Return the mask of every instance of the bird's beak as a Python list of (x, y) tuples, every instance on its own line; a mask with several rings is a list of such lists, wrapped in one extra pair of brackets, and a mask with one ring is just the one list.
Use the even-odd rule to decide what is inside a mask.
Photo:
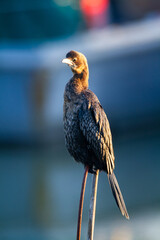
[(74, 67), (74, 63), (68, 58), (65, 59), (64, 60), (63, 58), (62, 63), (65, 63), (72, 67), (73, 65)]

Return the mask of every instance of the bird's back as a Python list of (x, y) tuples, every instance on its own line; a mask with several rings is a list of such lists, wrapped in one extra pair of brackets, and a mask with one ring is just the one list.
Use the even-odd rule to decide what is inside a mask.
[(112, 144), (112, 138), (109, 123), (105, 113), (97, 97), (91, 90), (87, 89), (83, 91), (79, 94), (75, 94), (67, 83), (64, 95), (64, 129), (65, 135), (66, 145), (70, 153), (75, 159), (76, 161), (80, 161), (86, 165), (89, 165), (98, 169), (107, 171), (109, 173), (113, 172), (114, 166), (114, 156)]
[(95, 157), (93, 161), (93, 163), (97, 169), (103, 170), (107, 172), (108, 173), (112, 173), (112, 172), (114, 168), (114, 159), (115, 159), (114, 155), (112, 141), (112, 137), (109, 122), (105, 113), (97, 97), (92, 91), (86, 89), (85, 94), (85, 104), (82, 104), (82, 105), (79, 111), (79, 115), (80, 129), (82, 130), (83, 134), (87, 140), (89, 146), (93, 153)]

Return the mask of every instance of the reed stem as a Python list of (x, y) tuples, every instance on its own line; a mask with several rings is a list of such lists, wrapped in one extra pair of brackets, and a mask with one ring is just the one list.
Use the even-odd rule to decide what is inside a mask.
[(86, 182), (88, 174), (88, 171), (89, 169), (87, 165), (85, 169), (82, 185), (81, 190), (81, 192), (79, 206), (78, 218), (77, 229), (77, 240), (80, 240), (81, 234), (81, 226), (82, 218), (83, 206), (84, 196), (86, 184)]
[(98, 182), (99, 171), (98, 169), (94, 175), (93, 173), (92, 180), (92, 185), (91, 192), (90, 203), (89, 214), (88, 231), (88, 240), (93, 240), (94, 232), (95, 219), (96, 207), (97, 190)]

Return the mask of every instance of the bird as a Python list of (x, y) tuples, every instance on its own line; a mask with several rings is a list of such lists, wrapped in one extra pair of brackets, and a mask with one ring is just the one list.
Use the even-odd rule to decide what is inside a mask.
[(64, 133), (65, 141), (66, 146), (70, 154), (75, 160), (75, 161), (83, 163), (85, 167), (87, 166), (90, 173), (94, 174), (97, 170), (106, 172), (108, 177), (109, 182), (113, 195), (118, 206), (123, 216), (129, 219), (129, 215), (119, 186), (118, 182), (114, 173), (115, 165), (115, 159), (112, 140), (112, 136), (109, 122), (106, 114), (96, 95), (88, 88), (89, 84), (89, 72), (88, 63), (86, 57), (81, 53), (77, 51), (71, 50), (66, 54), (66, 58), (61, 61), (66, 64), (70, 67), (73, 74), (72, 78), (68, 81), (65, 87), (64, 93), (63, 116)]

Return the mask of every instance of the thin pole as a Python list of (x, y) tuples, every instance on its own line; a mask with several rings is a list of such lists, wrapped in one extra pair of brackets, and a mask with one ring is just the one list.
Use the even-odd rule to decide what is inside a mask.
[(87, 165), (85, 169), (82, 185), (81, 190), (81, 192), (79, 206), (78, 218), (77, 229), (77, 240), (80, 240), (81, 234), (81, 226), (82, 218), (83, 206), (84, 196), (86, 184), (86, 182), (88, 174), (89, 167)]
[(88, 240), (93, 240), (94, 230), (95, 220), (96, 204), (97, 192), (98, 178), (99, 174), (99, 170), (98, 169), (94, 175), (93, 173), (92, 182), (92, 187), (91, 192), (90, 203), (89, 214), (88, 231)]

